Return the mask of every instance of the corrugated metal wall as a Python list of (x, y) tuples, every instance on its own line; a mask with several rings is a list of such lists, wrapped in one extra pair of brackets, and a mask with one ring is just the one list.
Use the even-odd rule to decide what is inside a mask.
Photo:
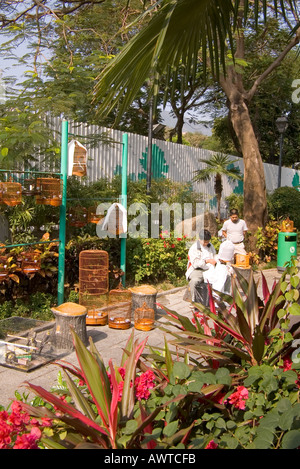
[[(88, 182), (94, 182), (102, 178), (111, 178), (116, 174), (120, 173), (122, 164), (122, 144), (123, 132), (106, 128), (91, 125), (79, 124), (69, 121), (69, 139), (76, 138), (88, 148)], [(156, 175), (180, 182), (187, 182), (191, 181), (197, 169), (205, 168), (205, 164), (198, 161), (202, 159), (208, 159), (212, 156), (213, 152), (201, 149), (164, 141), (153, 138), (152, 145), (152, 160), (154, 159)], [(146, 165), (148, 138), (136, 134), (128, 133), (128, 174), (134, 181), (146, 177)], [(210, 181), (203, 183), (193, 183), (194, 190), (202, 194), (204, 199), (210, 203), (210, 208), (214, 209), (215, 203), (214, 181), (212, 177)], [(277, 187), (278, 167), (274, 165), (264, 164), (267, 189), (270, 193)], [(300, 179), (300, 171), (288, 168), (282, 168), (282, 186), (298, 186)], [(233, 192), (242, 193), (243, 187), (241, 182), (224, 178), (223, 185), (223, 200)], [(95, 147), (86, 142), (86, 138), (96, 134), (104, 137), (112, 143), (98, 142)], [(61, 120), (56, 118), (49, 120), (49, 124), (56, 132), (60, 132)], [(234, 165), (239, 167), (243, 173), (243, 160), (233, 156), (232, 160), (238, 160)]]

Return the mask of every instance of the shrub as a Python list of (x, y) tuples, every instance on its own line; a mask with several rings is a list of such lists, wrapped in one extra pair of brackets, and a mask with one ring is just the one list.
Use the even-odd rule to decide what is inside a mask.
[(300, 217), (299, 212), (300, 196), (300, 192), (296, 188), (288, 187), (280, 187), (273, 192), (269, 197), (269, 212), (275, 219), (286, 218), (288, 215), (294, 223), (295, 229), (300, 229)]

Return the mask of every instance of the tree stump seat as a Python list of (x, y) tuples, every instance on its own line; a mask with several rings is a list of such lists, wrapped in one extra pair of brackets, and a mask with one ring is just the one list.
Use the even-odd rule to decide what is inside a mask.
[(71, 327), (86, 346), (88, 342), (86, 327), (87, 308), (81, 305), (74, 303), (67, 302), (51, 310), (55, 317), (55, 322), (56, 322), (52, 339), (53, 345), (58, 349), (74, 350), (74, 346), (71, 333)]

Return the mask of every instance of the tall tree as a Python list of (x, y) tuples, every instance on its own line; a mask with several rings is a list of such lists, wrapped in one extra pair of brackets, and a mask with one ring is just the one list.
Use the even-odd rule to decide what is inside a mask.
[[(205, 65), (209, 63), (213, 74), (220, 84), (227, 97), (232, 125), (240, 145), (244, 160), (244, 215), (250, 230), (254, 232), (257, 227), (265, 225), (267, 214), (266, 189), (263, 165), (258, 143), (249, 114), (248, 104), (263, 81), (279, 66), (286, 55), (298, 44), (300, 35), (298, 11), (299, 5), (295, 0), (274, 0), (270, 3), (266, 0), (255, 0), (251, 3), (243, 0), (164, 0), (148, 25), (133, 38), (100, 76), (95, 91), (96, 100), (101, 102), (101, 113), (109, 112), (122, 98), (122, 103), (119, 109), (121, 115), (146, 80), (150, 78), (153, 93), (157, 94), (160, 78), (164, 73), (173, 74), (184, 64), (186, 77), (195, 76), (199, 60)], [(266, 20), (268, 15), (279, 15), (279, 13), (287, 13), (282, 17), (287, 25), (287, 16), (293, 23), (293, 33), (282, 51), (255, 81), (247, 91), (243, 82), (242, 64), (244, 59), (244, 29), (249, 16), (254, 17), (257, 23), (262, 19)]]

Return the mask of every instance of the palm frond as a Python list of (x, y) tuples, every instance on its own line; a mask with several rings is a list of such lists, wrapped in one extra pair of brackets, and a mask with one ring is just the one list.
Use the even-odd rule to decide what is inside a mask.
[[(97, 105), (100, 117), (108, 114), (118, 106), (118, 119), (125, 112), (136, 97), (140, 89), (148, 83), (149, 93), (154, 95), (154, 110), (162, 74), (179, 73), (184, 66), (186, 76), (194, 77), (199, 62), (203, 64), (205, 76), (208, 59), (214, 75), (218, 76), (221, 67), (225, 73), (225, 60), (228, 46), (233, 53), (233, 36), (238, 23), (240, 13), (245, 22), (250, 13), (256, 19), (261, 18), (261, 12), (266, 20), (268, 0), (255, 0), (251, 3), (247, 0), (158, 0), (149, 10), (152, 14), (154, 8), (158, 7), (148, 24), (129, 41), (122, 50), (110, 63), (99, 76), (95, 89), (94, 105)], [(273, 5), (276, 12), (284, 13), (285, 5), (293, 4), (295, 0), (273, 0)]]

